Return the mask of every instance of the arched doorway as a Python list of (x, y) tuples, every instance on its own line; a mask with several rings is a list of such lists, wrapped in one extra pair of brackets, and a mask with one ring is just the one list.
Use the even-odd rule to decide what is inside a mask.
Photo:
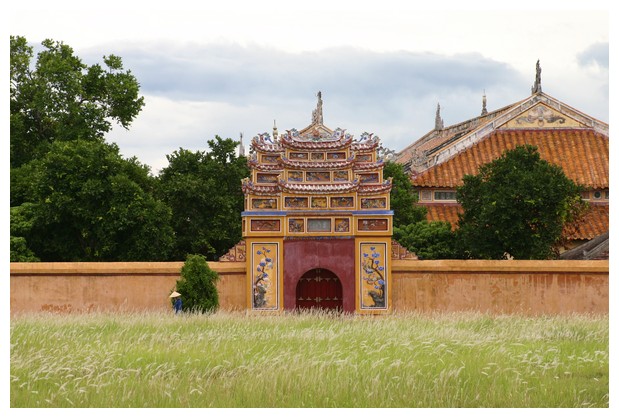
[(298, 281), (296, 289), (296, 309), (317, 309), (343, 311), (343, 298), (342, 285), (338, 277), (331, 270), (317, 268), (306, 272)]

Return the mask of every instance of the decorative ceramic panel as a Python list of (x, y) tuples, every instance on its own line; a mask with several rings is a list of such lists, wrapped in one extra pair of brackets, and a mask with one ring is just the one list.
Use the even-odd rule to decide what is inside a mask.
[(295, 160), (307, 160), (308, 158), (308, 153), (304, 152), (290, 152), (289, 157), (290, 159)]
[(557, 111), (542, 104), (539, 104), (506, 123), (502, 128), (552, 128), (556, 127), (560, 128), (573, 127), (581, 127), (582, 125), (578, 122)]
[(376, 309), (383, 310), (387, 308), (387, 286), (388, 280), (387, 275), (388, 271), (386, 263), (387, 258), (386, 253), (386, 243), (360, 243), (359, 253), (360, 257), (360, 270), (359, 285), (360, 293), (359, 297), (361, 310), (371, 310)]
[(346, 158), (346, 153), (344, 152), (328, 152), (327, 155), (327, 159), (330, 160), (345, 160)]
[(329, 182), (330, 180), (330, 172), (309, 172), (309, 170), (306, 174), (306, 181), (313, 182)]
[(307, 219), (307, 232), (331, 232), (331, 219)]
[(262, 155), (261, 160), (261, 162), (266, 163), (278, 163), (279, 156), (277, 155)]
[(332, 197), (331, 200), (331, 207), (334, 208), (350, 208), (354, 207), (354, 198), (352, 197)]
[(311, 207), (313, 208), (322, 209), (327, 208), (327, 198), (325, 197), (312, 197), (311, 200)]
[(324, 153), (320, 152), (312, 152), (311, 155), (311, 160), (324, 160)]
[(288, 181), (301, 182), (303, 181), (303, 172), (301, 171), (291, 171), (289, 172), (288, 173)]
[(289, 232), (293, 233), (297, 233), (304, 232), (304, 220), (302, 219), (289, 219)]
[(355, 159), (356, 159), (357, 162), (371, 162), (372, 160), (372, 156), (369, 154), (358, 154)]
[(278, 179), (278, 175), (274, 174), (258, 173), (257, 176), (257, 183), (277, 183)]
[(307, 208), (308, 206), (308, 198), (304, 197), (286, 197), (285, 200), (285, 207), (288, 208)]
[(348, 181), (349, 177), (348, 175), (348, 171), (336, 171), (334, 172), (333, 173), (333, 180), (334, 182), (343, 181)]
[(254, 219), (251, 222), (251, 231), (276, 231), (274, 232), (280, 231), (280, 220), (276, 219), (272, 220)]
[(364, 209), (379, 209), (386, 208), (386, 198), (362, 198), (361, 201), (361, 208)]
[(377, 173), (373, 173), (369, 174), (361, 174), (359, 175), (360, 181), (361, 184), (370, 183), (378, 183), (379, 181), (379, 174)]
[(252, 199), (252, 209), (277, 209), (277, 199), (273, 198), (256, 198)]
[(252, 246), (252, 256), (251, 263), (253, 271), (252, 274), (252, 308), (258, 310), (278, 310), (280, 302), (279, 300), (278, 263), (279, 258), (278, 255), (279, 248), (277, 243), (254, 243)]
[(388, 231), (388, 219), (358, 219), (358, 230), (363, 231)]
[(349, 232), (350, 230), (350, 220), (347, 218), (336, 218), (335, 221), (335, 232)]

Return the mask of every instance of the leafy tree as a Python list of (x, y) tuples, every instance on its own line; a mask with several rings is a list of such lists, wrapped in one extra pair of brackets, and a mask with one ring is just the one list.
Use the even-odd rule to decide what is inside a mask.
[(215, 310), (219, 307), (219, 298), (216, 283), (219, 279), (218, 274), (210, 268), (204, 256), (195, 254), (188, 256), (181, 270), (181, 279), (176, 281), (176, 289), (182, 296), (184, 310), (203, 313), (211, 312)]
[(18, 207), (10, 208), (10, 262), (35, 262), (40, 260), (28, 246), (27, 241), (24, 235), (28, 233), (32, 227), (31, 217), (29, 215), (32, 205), (27, 203)]
[(565, 176), (561, 168), (541, 159), (536, 147), (527, 144), (505, 152), (503, 156), (481, 167), (477, 176), (468, 175), (463, 178), (463, 185), (457, 188), (457, 198), (464, 211), (459, 217), (457, 236), (469, 258), (496, 259), (505, 258), (509, 255), (517, 259), (549, 259), (555, 257), (558, 253), (555, 246), (560, 240), (564, 225), (580, 216), (585, 205), (580, 196), (581, 187)]
[(167, 259), (173, 244), (173, 233), (170, 223), (171, 211), (166, 205), (153, 197), (155, 181), (149, 174), (149, 168), (138, 164), (135, 159), (126, 160), (121, 157), (117, 146), (98, 142), (76, 140), (71, 142), (59, 141), (52, 143), (46, 155), (23, 166), (21, 192), (27, 202), (12, 209), (11, 220), (22, 227), (15, 233), (25, 238), (31, 249), (42, 261), (146, 261)]
[(48, 39), (42, 42), (43, 50), (38, 53), (36, 62), (32, 64), (33, 49), (23, 36), (10, 36), (10, 146), (11, 168), (18, 167), (32, 160), (43, 156), (53, 142), (59, 140), (64, 141), (83, 140), (100, 141), (104, 134), (110, 130), (114, 121), (126, 129), (144, 106), (144, 98), (138, 96), (139, 84), (129, 70), (125, 71), (120, 57), (112, 55), (103, 57), (104, 66), (98, 64), (87, 66), (76, 56), (68, 45)]
[(457, 251), (458, 248), (455, 242), (455, 235), (449, 222), (444, 222), (440, 221), (430, 222), (422, 221), (399, 227), (394, 227), (394, 238), (399, 243), (410, 251), (415, 253), (420, 259), (449, 259), (460, 258)]
[(402, 165), (388, 160), (384, 166), (383, 173), (384, 178), (392, 177), (392, 189), (390, 195), (390, 201), (391, 209), (394, 211), (393, 222), (394, 227), (400, 227), (421, 221), (425, 219), (427, 211), (425, 207), (416, 204), (418, 200), (417, 194), (413, 188), (410, 180), (404, 170)]
[(239, 143), (229, 139), (222, 139), (218, 135), (214, 140), (208, 140), (209, 152), (180, 149), (167, 156), (169, 164), (159, 174), (159, 193), (162, 200), (173, 209), (172, 223), (176, 238), (176, 246), (172, 255), (173, 259), (182, 260), (189, 254), (202, 254), (214, 261), (241, 240), (241, 213), (244, 207), (244, 197), (241, 187), (241, 180), (249, 175), (246, 158), (236, 156), (236, 147)]

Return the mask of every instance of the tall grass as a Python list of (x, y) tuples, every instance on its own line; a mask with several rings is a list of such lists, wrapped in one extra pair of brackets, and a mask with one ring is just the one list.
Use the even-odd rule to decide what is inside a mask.
[(609, 322), (607, 316), (557, 316), (549, 317), (493, 316), (472, 313), (424, 315), (406, 314), (377, 317), (319, 314), (287, 314), (265, 317), (246, 314), (178, 315), (163, 313), (127, 314), (101, 314), (78, 315), (35, 315), (14, 317), (11, 321), (10, 407), (355, 407), (359, 408), (418, 407), (609, 407)]

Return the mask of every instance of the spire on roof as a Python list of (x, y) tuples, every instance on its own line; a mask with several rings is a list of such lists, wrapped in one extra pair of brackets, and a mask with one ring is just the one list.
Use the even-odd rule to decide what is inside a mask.
[(274, 120), (273, 129), (273, 139), (276, 140), (278, 139), (278, 130), (276, 124), (276, 120)]
[(486, 98), (485, 89), (484, 92), (482, 99), (482, 108), (481, 115), (483, 116), (487, 114), (488, 112), (486, 106)]
[(541, 81), (541, 71), (540, 62), (538, 58), (536, 66), (536, 76), (534, 85), (532, 86), (531, 93), (533, 94), (540, 93), (542, 92)]
[(443, 119), (441, 118), (440, 113), (440, 103), (437, 103), (437, 107), (435, 119), (435, 130), (442, 130), (444, 127)]
[(312, 116), (312, 124), (323, 124), (322, 100), (322, 96), (320, 90), (317, 94), (318, 100), (317, 106), (315, 110), (313, 111)]
[(239, 152), (239, 156), (245, 156), (245, 149), (243, 143), (243, 134), (241, 131), (240, 135)]

